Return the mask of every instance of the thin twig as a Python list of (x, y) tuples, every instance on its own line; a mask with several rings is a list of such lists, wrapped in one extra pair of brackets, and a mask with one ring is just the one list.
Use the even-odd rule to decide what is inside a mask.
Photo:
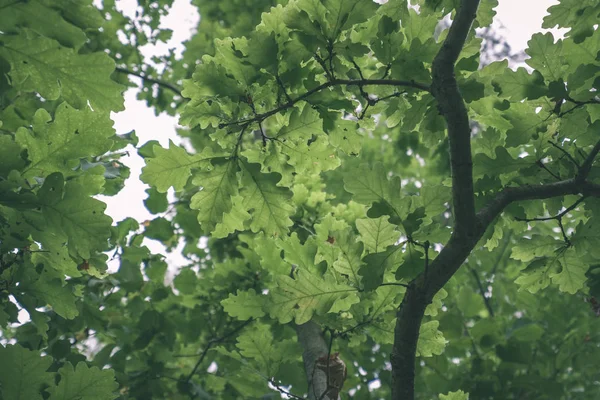
[(329, 81), (331, 81), (334, 79), (332, 75), (328, 69), (324, 60), (316, 53), (314, 55), (315, 60), (320, 64), (324, 71)]
[(558, 218), (557, 221), (558, 224), (563, 237), (564, 242), (565, 242), (570, 248), (571, 244), (569, 237), (567, 235), (562, 222), (562, 219)]
[(517, 220), (526, 222), (537, 221), (541, 221), (556, 220), (561, 232), (564, 241), (569, 248), (572, 244), (565, 230), (562, 222), (562, 218), (569, 212), (575, 209), (579, 204), (585, 200), (586, 196), (585, 195), (580, 198), (573, 204), (560, 213), (554, 216), (546, 217), (541, 217), (533, 218), (529, 219), (515, 218)]
[(327, 49), (329, 54), (328, 58), (329, 64), (329, 68), (332, 80), (333, 79), (335, 79), (335, 75), (333, 67), (333, 59), (334, 55), (333, 48), (333, 40), (329, 39)]
[(369, 318), (369, 319), (359, 323), (354, 326), (347, 329), (336, 334), (336, 336), (341, 337), (343, 337), (348, 334), (356, 330), (361, 327), (369, 324), (373, 322), (373, 318)]
[(429, 270), (429, 258), (428, 251), (430, 246), (430, 242), (429, 241), (425, 241), (423, 245), (423, 246), (425, 253), (425, 279), (427, 279)]
[(565, 209), (565, 210), (554, 216), (544, 217), (526, 218), (522, 218), (516, 217), (515, 220), (523, 222), (542, 221), (555, 220), (559, 220), (563, 217), (569, 212), (575, 209), (579, 204), (585, 200), (586, 196), (582, 196), (573, 204)]
[(232, 152), (232, 157), (236, 157), (237, 156), (237, 152), (241, 144), (242, 139), (245, 131), (250, 124), (249, 123), (243, 125), (237, 141), (233, 151)]
[(290, 398), (294, 399), (303, 400), (305, 398), (294, 394), (278, 385), (273, 379), (270, 379), (269, 382), (273, 387), (281, 393), (284, 394)]
[[(499, 265), (501, 260), (504, 258), (504, 254), (510, 243), (513, 233), (511, 229), (508, 234), (508, 235), (504, 241), (502, 248), (500, 252), (498, 252), (498, 256), (490, 274), (491, 278), (492, 277), (494, 276)], [(504, 262), (505, 266), (506, 262)]]
[(263, 147), (265, 147), (267, 143), (267, 140), (270, 139), (265, 133), (262, 123), (262, 121), (260, 122), (258, 122), (259, 128), (261, 134), (262, 144), (263, 142)]
[(410, 286), (407, 284), (395, 282), (389, 282), (387, 283), (383, 283), (379, 285), (380, 287), (383, 286), (399, 286), (407, 288)]
[(338, 85), (352, 86), (356, 86), (360, 85), (365, 86), (402, 86), (429, 92), (429, 86), (424, 84), (413, 81), (399, 80), (375, 79), (356, 80), (348, 79), (334, 79), (318, 86), (282, 105), (264, 113), (258, 114), (251, 118), (224, 123), (219, 124), (219, 128), (223, 128), (229, 126), (248, 124), (255, 122), (262, 121), (269, 117), (292, 107), (297, 103), (306, 99), (322, 90)]
[(485, 296), (485, 291), (481, 281), (477, 272), (475, 269), (469, 266), (469, 269), (475, 279), (481, 295), (483, 299), (485, 305), (489, 313), (492, 318), (494, 317), (494, 311), (493, 309), (489, 298)]
[(205, 349), (204, 349), (194, 367), (185, 380), (185, 382), (189, 382), (194, 375), (206, 356), (208, 352), (214, 345), (224, 341), (235, 334), (241, 330), (253, 321), (252, 317), (231, 331), (218, 338), (213, 339), (208, 342)]
[(586, 180), (590, 172), (596, 156), (597, 156), (600, 151), (600, 141), (598, 141), (579, 169), (575, 179), (580, 182)]
[(538, 166), (546, 171), (553, 177), (557, 180), (561, 180), (560, 176), (557, 175), (550, 170), (545, 166), (541, 160), (537, 160), (536, 163)]
[(579, 164), (575, 158), (563, 148), (557, 144), (549, 140), (548, 143), (549, 143), (554, 147), (556, 148), (564, 154), (577, 168), (581, 168)]
[(114, 71), (118, 72), (138, 77), (147, 82), (161, 86), (174, 92), (179, 96), (183, 98), (181, 91), (181, 89), (174, 85), (170, 83), (160, 80), (149, 77), (141, 73), (136, 72), (125, 68), (120, 67), (116, 67)]
[(382, 79), (385, 79), (388, 75), (391, 69), (392, 64), (390, 63), (386, 65), (386, 68), (382, 77)]
[(282, 90), (284, 95), (285, 95), (287, 102), (291, 102), (292, 100), (287, 91), (282, 81), (281, 80), (279, 75), (276, 75), (276, 78), (277, 82)]

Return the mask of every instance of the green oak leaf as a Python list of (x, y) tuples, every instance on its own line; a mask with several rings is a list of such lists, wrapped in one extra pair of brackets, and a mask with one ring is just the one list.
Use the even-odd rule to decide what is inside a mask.
[(575, 43), (580, 43), (587, 37), (593, 34), (596, 30), (594, 27), (597, 23), (600, 7), (595, 0), (562, 0), (548, 8), (548, 15), (545, 16), (542, 26), (544, 28), (553, 28), (557, 26), (561, 28), (571, 28), (564, 36), (573, 38)]
[(420, 328), (416, 355), (423, 357), (431, 357), (434, 355), (438, 355), (442, 354), (446, 346), (447, 341), (445, 339), (442, 333), (438, 330), (439, 322), (440, 321), (434, 320), (422, 324)]
[(514, 281), (519, 285), (521, 290), (525, 289), (531, 293), (536, 293), (540, 290), (548, 287), (551, 281), (550, 274), (557, 269), (558, 263), (557, 258), (542, 257), (534, 259), (527, 267), (520, 271), (520, 276)]
[(529, 262), (535, 258), (552, 256), (555, 252), (564, 246), (563, 242), (550, 236), (532, 235), (531, 239), (522, 239), (514, 246), (512, 248), (511, 258), (524, 262)]
[(448, 394), (440, 394), (439, 396), (439, 400), (469, 400), (469, 394), (462, 391), (462, 390), (452, 392), (448, 392)]
[(425, 267), (425, 259), (423, 249), (413, 244), (408, 243), (404, 252), (403, 255), (402, 261), (395, 273), (396, 280), (404, 279), (409, 281), (416, 277), (419, 273), (423, 271)]
[[(0, 176), (6, 178), (12, 170), (22, 170), (25, 166), (27, 162), (26, 158), (21, 155), (22, 151), (22, 148), (18, 142), (12, 137), (8, 135), (0, 135)], [(2, 125), (1, 120), (0, 122), (0, 128)]]
[(198, 168), (209, 168), (211, 160), (222, 158), (222, 155), (214, 154), (208, 146), (202, 153), (190, 155), (186, 150), (170, 141), (168, 150), (154, 144), (153, 150), (154, 156), (148, 159), (140, 177), (142, 181), (154, 187), (161, 193), (166, 192), (171, 186), (177, 191), (182, 190), (190, 176), (190, 170)]
[(251, 318), (259, 318), (265, 315), (263, 309), (267, 303), (265, 296), (259, 295), (253, 288), (246, 291), (238, 290), (235, 295), (229, 294), (228, 298), (220, 302), (226, 312), (232, 317), (242, 320), (247, 320)]
[(232, 160), (228, 160), (223, 163), (217, 164), (210, 170), (197, 173), (193, 179), (192, 184), (202, 187), (191, 199), (190, 208), (198, 210), (197, 220), (206, 232), (213, 230), (216, 224), (223, 221), (224, 214), (229, 213), (232, 207), (232, 196), (238, 195), (237, 163)]
[[(327, 12), (325, 17), (328, 30), (329, 37), (333, 39), (338, 37), (340, 33), (356, 24), (363, 22), (370, 16), (374, 14), (378, 7), (377, 3), (367, 0), (324, 0), (323, 5)], [(299, 8), (303, 9), (300, 3)]]
[(448, 296), (448, 292), (442, 288), (435, 294), (431, 303), (427, 307), (425, 311), (425, 315), (433, 316), (433, 317), (437, 316), (439, 311), (438, 310), (442, 308), (443, 303), (442, 300), (446, 298)]
[[(85, 32), (79, 27), (69, 22), (63, 15), (69, 13), (69, 9), (73, 5), (66, 2), (55, 2), (52, 4), (34, 0), (25, 2), (14, 2), (6, 7), (5, 3), (1, 5), (3, 11), (0, 15), (0, 29), (6, 33), (18, 33), (20, 27), (24, 26), (35, 27), (35, 30), (42, 35), (56, 40), (64, 46), (71, 47), (78, 50), (87, 40)], [(89, 24), (89, 28), (98, 28), (102, 25), (103, 19), (98, 9), (89, 5), (81, 7), (77, 7), (79, 12), (87, 14), (86, 22)]]
[(401, 246), (389, 246), (385, 251), (377, 253), (371, 253), (363, 258), (364, 264), (359, 271), (359, 274), (363, 277), (362, 281), (365, 290), (375, 290), (383, 281), (384, 274), (389, 271), (395, 271), (403, 263), (403, 254), (401, 250)]
[(52, 363), (52, 358), (47, 356), (42, 357), (39, 351), (35, 351), (29, 350), (17, 344), (11, 344), (4, 346), (0, 345), (0, 358), (2, 361), (0, 364), (0, 393), (3, 399), (20, 400), (39, 400), (43, 399), (42, 392), (43, 387), (53, 382), (53, 377), (51, 373), (47, 371)]
[(244, 231), (246, 227), (246, 221), (250, 220), (251, 216), (244, 207), (244, 201), (243, 196), (232, 196), (232, 205), (231, 210), (223, 215), (223, 220), (216, 224), (215, 228), (212, 232), (212, 236), (216, 238), (223, 238), (236, 231)]
[(298, 268), (308, 271), (315, 271), (315, 257), (317, 253), (317, 246), (314, 240), (308, 239), (302, 244), (297, 233), (293, 232), (289, 237), (282, 238), (278, 245), (283, 251), (283, 259), (290, 265), (294, 265)]
[(574, 251), (569, 249), (562, 254), (559, 260), (561, 268), (560, 272), (550, 274), (553, 283), (558, 285), (560, 290), (567, 293), (574, 294), (583, 287), (586, 280), (586, 274), (588, 267), (578, 256), (578, 254)]
[(400, 232), (396, 231), (396, 226), (388, 222), (389, 217), (384, 216), (377, 218), (356, 219), (356, 226), (360, 234), (360, 240), (364, 243), (366, 251), (373, 253), (377, 253), (394, 244), (400, 238)]
[(507, 69), (502, 76), (494, 79), (494, 82), (498, 84), (502, 91), (501, 95), (508, 98), (512, 101), (519, 101), (525, 99), (536, 99), (546, 94), (548, 90), (544, 84), (544, 79), (540, 72), (535, 70), (530, 74), (525, 68), (520, 67), (515, 71)]
[(289, 118), (287, 125), (282, 126), (273, 137), (279, 140), (284, 141), (290, 140), (296, 142), (303, 142), (309, 140), (314, 135), (316, 136), (324, 134), (323, 127), (323, 121), (318, 112), (308, 105), (305, 105), (301, 110), (298, 108), (293, 108)]
[(0, 53), (11, 65), (10, 75), (14, 86), (26, 92), (36, 91), (47, 100), (63, 99), (77, 109), (87, 108), (88, 101), (95, 110), (110, 111), (120, 111), (124, 109), (122, 92), (124, 87), (111, 80), (110, 76), (115, 68), (115, 63), (108, 55), (102, 52), (83, 54), (78, 54), (71, 49), (62, 46), (54, 40), (46, 37), (37, 35), (28, 30), (17, 35), (3, 37), (3, 45), (0, 49)]
[(531, 57), (525, 61), (528, 65), (536, 70), (543, 75), (546, 80), (551, 81), (557, 81), (562, 78), (565, 69), (564, 58), (562, 50), (562, 41), (555, 42), (553, 35), (549, 32), (544, 34), (540, 33), (534, 34), (528, 42), (528, 48), (525, 52)]
[(50, 274), (43, 272), (38, 279), (32, 282), (23, 283), (21, 289), (34, 296), (42, 300), (51, 307), (57, 314), (66, 319), (74, 319), (79, 313), (75, 303), (75, 298), (70, 285), (63, 286), (61, 279), (55, 278)]
[(274, 338), (270, 330), (269, 326), (265, 324), (255, 323), (252, 328), (244, 331), (237, 339), (236, 346), (243, 357), (253, 359), (258, 366), (258, 370), (262, 372), (267, 376), (272, 376), (276, 374), (279, 368), (282, 359), (282, 355), (277, 347), (273, 345)]
[(260, 173), (260, 165), (242, 162), (241, 194), (244, 199), (243, 206), (249, 212), (252, 217), (250, 224), (250, 229), (254, 232), (264, 231), (266, 235), (282, 237), (287, 234), (289, 227), (292, 223), (290, 217), (294, 211), (294, 207), (291, 201), (292, 193), (289, 189), (277, 186), (281, 176), (275, 173), (267, 174)]
[(190, 295), (194, 293), (198, 285), (198, 279), (196, 274), (193, 270), (188, 268), (189, 269), (185, 269), (178, 274), (173, 281), (175, 288), (185, 295)]
[(518, 158), (513, 158), (504, 147), (496, 147), (495, 152), (495, 158), (491, 158), (482, 153), (476, 154), (473, 158), (474, 167), (473, 170), (473, 176), (478, 177), (486, 175), (492, 176), (496, 176), (500, 174), (506, 174), (518, 171), (534, 164), (530, 157)]
[(16, 140), (23, 148), (27, 148), (27, 152), (29, 163), (22, 174), (26, 177), (45, 176), (54, 172), (60, 172), (67, 176), (73, 174), (73, 168), (79, 165), (81, 158), (102, 154), (109, 150), (113, 143), (110, 137), (114, 136), (113, 123), (110, 119), (108, 114), (95, 112), (87, 108), (76, 110), (66, 103), (63, 103), (57, 107), (54, 118), (44, 109), (39, 110), (34, 114), (32, 130), (21, 128), (17, 131)]
[(335, 243), (333, 244), (339, 251), (337, 259), (333, 263), (333, 269), (343, 275), (347, 276), (349, 281), (356, 287), (360, 286), (361, 277), (359, 274), (359, 270), (362, 264), (361, 257), (363, 250), (363, 246), (362, 242), (358, 242), (354, 234), (351, 231), (347, 230), (335, 234)]
[(294, 167), (297, 173), (317, 173), (337, 168), (340, 164), (340, 159), (336, 156), (334, 148), (332, 149), (325, 135), (320, 135), (313, 140), (301, 142), (294, 145), (290, 145), (283, 143), (281, 149), (282, 153), (287, 154), (289, 158), (288, 163)]
[(67, 363), (58, 370), (61, 379), (57, 386), (52, 387), (48, 389), (50, 395), (49, 400), (113, 400), (119, 396), (116, 392), (118, 385), (114, 377), (114, 371), (109, 369), (101, 370), (96, 367), (88, 367), (85, 362), (79, 362), (74, 369), (71, 363)]
[(322, 277), (312, 271), (299, 270), (294, 278), (287, 276), (276, 276), (276, 285), (270, 293), (269, 312), (272, 318), (277, 318), (282, 324), (294, 320), (296, 324), (302, 324), (308, 322), (314, 314), (323, 315), (329, 312), (338, 312), (348, 310), (351, 306), (359, 301), (355, 288), (344, 284), (337, 283), (328, 275)]
[(388, 180), (387, 173), (381, 163), (375, 163), (372, 168), (365, 164), (360, 165), (347, 173), (344, 177), (344, 186), (345, 190), (353, 194), (353, 200), (362, 204), (369, 205), (376, 202), (384, 202), (391, 205), (400, 194), (400, 179), (395, 176), (392, 180)]
[[(88, 196), (85, 188), (74, 181), (68, 182), (64, 187), (64, 193), (62, 186), (63, 176), (59, 173), (53, 173), (47, 178), (38, 195), (38, 199), (42, 206), (42, 213), (48, 227), (65, 235), (70, 254), (88, 260), (92, 252), (104, 250), (107, 246), (111, 234), (110, 230), (112, 219), (103, 213), (106, 207), (105, 203)], [(45, 189), (60, 194), (56, 196), (43, 196)]]

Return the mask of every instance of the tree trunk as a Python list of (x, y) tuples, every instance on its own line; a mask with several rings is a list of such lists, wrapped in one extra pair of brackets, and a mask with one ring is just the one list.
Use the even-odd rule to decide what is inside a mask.
[(431, 92), (437, 101), (439, 110), (446, 122), (448, 134), (452, 182), (452, 201), (454, 221), (452, 236), (438, 256), (430, 265), (426, 265), (425, 271), (411, 282), (397, 314), (393, 348), (391, 356), (392, 370), (392, 400), (414, 400), (415, 363), (419, 332), (425, 310), (437, 291), (442, 288), (459, 268), (485, 231), (485, 227), (476, 217), (472, 174), (471, 133), (467, 109), (460, 93), (455, 75), (454, 66), (461, 52), (477, 11), (479, 0), (462, 0), (446, 38), (432, 64), (432, 79)]
[(328, 395), (322, 396), (327, 390), (327, 377), (325, 372), (315, 367), (318, 358), (328, 355), (328, 347), (323, 337), (321, 327), (312, 320), (304, 324), (295, 326), (299, 342), (303, 350), (302, 358), (303, 356), (304, 367), (308, 383), (308, 400), (338, 400), (336, 399), (330, 399)]

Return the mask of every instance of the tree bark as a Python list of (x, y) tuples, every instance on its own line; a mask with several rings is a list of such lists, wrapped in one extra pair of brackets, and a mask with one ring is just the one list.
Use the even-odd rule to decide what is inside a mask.
[(415, 362), (419, 331), (426, 307), (437, 293), (457, 271), (488, 228), (509, 204), (516, 201), (544, 199), (572, 194), (600, 197), (600, 185), (587, 180), (595, 158), (600, 152), (600, 140), (594, 147), (573, 178), (547, 184), (504, 188), (485, 206), (476, 213), (474, 203), (470, 133), (467, 110), (459, 90), (454, 73), (454, 67), (476, 14), (479, 0), (463, 0), (445, 41), (434, 61), (432, 69), (433, 75), (432, 92), (438, 103), (440, 111), (447, 123), (450, 148), (454, 223), (452, 235), (440, 253), (421, 274), (410, 283), (397, 314), (393, 349), (391, 354), (392, 372), (392, 400), (414, 400)]
[(324, 339), (320, 326), (312, 321), (299, 325), (295, 325), (299, 343), (303, 350), (302, 358), (303, 356), (304, 367), (308, 383), (308, 400), (338, 400), (336, 399), (330, 399), (328, 395), (322, 396), (327, 390), (327, 374), (322, 370), (315, 368), (316, 363), (318, 358), (328, 355), (328, 347)]
[(448, 34), (432, 65), (432, 93), (437, 101), (439, 109), (447, 124), (450, 152), (454, 223), (452, 236), (442, 251), (426, 270), (428, 276), (422, 274), (410, 283), (397, 315), (393, 348), (391, 356), (392, 372), (392, 400), (414, 400), (415, 362), (420, 326), (426, 308), (437, 291), (445, 284), (466, 258), (483, 232), (476, 223), (472, 171), (472, 160), (470, 140), (471, 132), (466, 107), (459, 91), (454, 71), (454, 66), (462, 49), (476, 14), (479, 0), (462, 0)]

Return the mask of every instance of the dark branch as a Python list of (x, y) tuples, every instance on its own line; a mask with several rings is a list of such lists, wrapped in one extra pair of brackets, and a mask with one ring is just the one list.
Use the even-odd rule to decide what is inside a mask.
[(569, 212), (575, 209), (579, 204), (585, 200), (585, 196), (583, 196), (579, 199), (573, 204), (565, 209), (565, 210), (554, 216), (547, 217), (525, 218), (514, 218), (518, 221), (528, 222), (537, 221), (559, 220)]
[(551, 141), (548, 141), (552, 146), (556, 148), (564, 154), (578, 169), (580, 167), (579, 164), (570, 153), (569, 153), (562, 147), (555, 143)]
[(394, 342), (391, 356), (392, 372), (392, 400), (413, 400), (415, 372), (416, 351), (421, 323), (427, 306), (437, 291), (447, 282), (467, 256), (476, 242), (477, 231), (472, 172), (471, 133), (466, 106), (459, 91), (454, 71), (454, 65), (463, 47), (472, 23), (475, 18), (479, 0), (463, 0), (439, 53), (434, 58), (432, 69), (433, 81), (431, 87), (431, 92), (437, 100), (440, 112), (446, 120), (450, 147), (453, 207), (455, 220), (453, 235), (447, 245), (438, 256), (429, 266), (426, 283), (423, 274), (416, 278), (408, 288), (398, 311), (394, 335)]
[(174, 85), (170, 83), (160, 80), (148, 77), (143, 74), (124, 68), (116, 67), (114, 71), (134, 76), (141, 78), (144, 81), (161, 86), (172, 91), (179, 96), (183, 98), (181, 91), (181, 89)]
[(187, 377), (185, 381), (189, 382), (196, 372), (202, 363), (206, 356), (209, 350), (215, 345), (226, 340), (241, 330), (252, 322), (253, 322), (253, 319), (249, 319), (234, 329), (220, 337), (210, 340), (203, 351), (200, 355), (198, 360), (190, 373)]
[(518, 201), (544, 199), (572, 194), (600, 197), (600, 185), (587, 181), (595, 157), (600, 151), (600, 141), (594, 148), (578, 170), (576, 177), (548, 184), (517, 187), (505, 187), (483, 208), (475, 213), (472, 172), (472, 161), (468, 115), (454, 75), (454, 66), (476, 14), (479, 0), (462, 0), (445, 42), (432, 64), (433, 80), (431, 91), (438, 102), (440, 111), (447, 123), (450, 148), (454, 218), (454, 230), (449, 240), (429, 266), (427, 278), (423, 272), (413, 280), (409, 286), (397, 314), (393, 348), (391, 356), (392, 372), (392, 400), (414, 400), (415, 356), (421, 323), (427, 306), (432, 300), (434, 295), (449, 281), (472, 251), (489, 226), (509, 204)]
[(394, 86), (407, 87), (429, 92), (429, 86), (412, 81), (380, 79), (351, 80), (349, 79), (333, 79), (318, 86), (274, 109), (263, 113), (257, 114), (253, 117), (248, 119), (219, 124), (219, 128), (223, 128), (228, 126), (248, 124), (256, 122), (260, 122), (271, 116), (286, 110), (292, 107), (297, 103), (306, 99), (322, 90), (335, 86)]
[(485, 295), (486, 291), (480, 279), (479, 275), (475, 269), (471, 267), (468, 268), (475, 279), (475, 280), (485, 305), (489, 313), (492, 318), (494, 317), (494, 311), (489, 298)]
[(391, 282), (387, 283), (383, 283), (378, 286), (399, 286), (407, 288), (410, 286), (407, 284), (395, 282)]
[(269, 382), (276, 390), (292, 399), (304, 400), (304, 397), (298, 396), (283, 388), (274, 381), (272, 378)]
[(537, 160), (536, 163), (539, 167), (545, 170), (549, 174), (556, 179), (559, 180), (561, 179), (560, 176), (559, 176), (551, 171), (541, 160)]
[(558, 182), (541, 185), (532, 185), (520, 187), (513, 187), (505, 188), (496, 195), (496, 197), (477, 213), (477, 219), (482, 227), (487, 227), (502, 211), (507, 206), (513, 202), (527, 200), (540, 200), (572, 194), (574, 195), (579, 194), (586, 196), (600, 197), (600, 185), (585, 181), (580, 183), (575, 179), (569, 179)]
[(458, 233), (469, 235), (475, 231), (475, 208), (472, 172), (471, 133), (467, 110), (457, 84), (454, 70), (454, 66), (464, 45), (477, 11), (479, 0), (463, 0), (441, 49), (436, 56), (432, 65), (432, 93), (437, 100), (440, 111), (447, 123), (452, 177), (453, 206), (455, 219), (454, 228)]
[(598, 141), (579, 169), (575, 180), (581, 181), (585, 181), (589, 175), (591, 171), (592, 166), (596, 157), (600, 151), (600, 141)]
[(281, 89), (285, 97), (287, 102), (291, 102), (292, 100), (287, 91), (282, 81), (281, 80), (279, 75), (276, 75), (276, 78), (277, 82)]

